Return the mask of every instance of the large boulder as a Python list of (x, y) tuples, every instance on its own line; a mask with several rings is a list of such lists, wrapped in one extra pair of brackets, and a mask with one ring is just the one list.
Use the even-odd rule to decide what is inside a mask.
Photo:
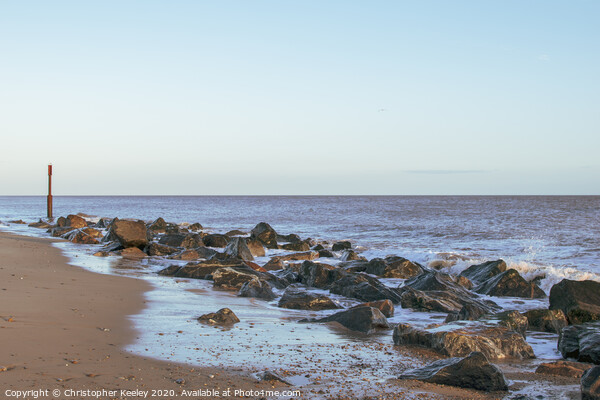
[(75, 228), (84, 228), (88, 226), (86, 220), (80, 216), (76, 215), (68, 215), (66, 218), (66, 225), (64, 226), (67, 226)]
[(482, 283), (499, 274), (507, 270), (507, 266), (504, 260), (497, 260), (495, 261), (491, 261), (485, 262), (481, 264), (473, 265), (463, 271), (460, 275), (466, 277), (471, 281), (477, 283)]
[(590, 364), (570, 361), (562, 361), (548, 362), (550, 363), (543, 363), (538, 366), (535, 372), (536, 374), (540, 374), (560, 376), (568, 377), (573, 378), (581, 378), (585, 371), (592, 367), (594, 365)]
[(239, 258), (243, 260), (252, 261), (254, 260), (252, 253), (247, 245), (247, 242), (245, 238), (237, 237), (233, 237), (225, 248), (224, 252), (228, 257), (235, 258)]
[(532, 347), (524, 340), (523, 336), (504, 327), (479, 324), (470, 324), (465, 326), (455, 323), (451, 323), (430, 331), (413, 327), (408, 324), (401, 323), (394, 328), (393, 339), (395, 345), (410, 345), (426, 347), (447, 356), (456, 357), (463, 357), (474, 351), (480, 351), (489, 359), (500, 359), (509, 358), (526, 359), (535, 358)]
[(357, 308), (353, 308), (336, 313), (327, 317), (309, 321), (307, 322), (336, 322), (350, 330), (368, 334), (377, 329), (389, 329), (390, 327), (386, 318), (377, 308), (369, 307), (359, 307)]
[(394, 256), (389, 256), (384, 259), (378, 258), (373, 259), (365, 265), (365, 272), (371, 274), (377, 275), (382, 277), (391, 278), (409, 279), (419, 275), (424, 271), (420, 265), (402, 257)]
[(546, 332), (559, 334), (564, 327), (568, 325), (568, 322), (563, 311), (561, 310), (536, 309), (530, 310), (524, 313), (524, 315), (528, 320), (529, 330), (542, 332)]
[(546, 293), (533, 282), (528, 282), (514, 269), (509, 269), (489, 279), (478, 286), (475, 290), (478, 293), (492, 296), (529, 298), (529, 299), (546, 297)]
[(182, 244), (185, 239), (186, 239), (186, 235), (181, 233), (174, 233), (170, 234), (166, 234), (160, 237), (158, 244), (169, 246), (172, 247), (183, 247)]
[(265, 281), (262, 281), (256, 277), (244, 283), (243, 283), (238, 294), (241, 297), (249, 297), (258, 298), (266, 300), (272, 300), (277, 297), (273, 292), (271, 287), (269, 283)]
[(581, 382), (581, 400), (600, 400), (600, 366), (596, 366), (586, 371), (582, 377)]
[(302, 290), (296, 287), (290, 286), (285, 291), (278, 304), (279, 307), (291, 309), (315, 310), (336, 309), (340, 308), (336, 303), (327, 296)]
[(600, 364), (600, 322), (592, 322), (584, 324), (568, 326), (563, 329), (560, 335), (558, 343), (558, 349), (564, 358), (573, 358), (581, 362), (587, 362), (596, 364)]
[(118, 241), (123, 248), (136, 247), (142, 249), (147, 246), (149, 242), (147, 229), (145, 223), (142, 221), (120, 220), (113, 220), (110, 226), (110, 229), (102, 241)]
[(152, 242), (146, 247), (146, 251), (148, 255), (153, 256), (164, 256), (173, 254), (178, 252), (180, 250), (177, 248), (166, 245)]
[(501, 370), (497, 367), (489, 362), (485, 355), (480, 352), (473, 352), (464, 358), (452, 358), (439, 360), (427, 366), (407, 371), (398, 377), (401, 379), (413, 379), (431, 383), (453, 386), (484, 391), (504, 391), (508, 390), (508, 384)]
[(70, 231), (67, 235), (67, 239), (72, 242), (74, 243), (81, 244), (99, 244), (98, 240), (87, 233), (82, 230), (84, 229), (75, 229), (74, 231)]
[(213, 325), (229, 325), (234, 324), (241, 321), (238, 318), (231, 309), (227, 308), (223, 308), (214, 313), (205, 314), (199, 317), (198, 320), (200, 322)]
[(319, 288), (327, 288), (336, 280), (340, 278), (340, 273), (337, 268), (330, 265), (312, 262), (313, 261), (304, 261), (298, 273), (302, 283), (308, 286)]
[(259, 241), (266, 247), (270, 249), (278, 249), (277, 238), (278, 236), (275, 230), (267, 223), (261, 222), (254, 227), (251, 232), (251, 238), (255, 239)]
[(211, 275), (220, 269), (229, 268), (249, 269), (243, 261), (239, 259), (229, 259), (227, 260), (208, 260), (195, 263), (189, 263), (184, 266), (174, 265), (168, 267), (158, 272), (159, 275), (185, 278), (202, 279), (208, 279), (213, 276)]
[(220, 248), (224, 248), (226, 247), (228, 243), (230, 238), (228, 236), (219, 234), (210, 234), (203, 237), (203, 241), (205, 246), (209, 247)]
[(356, 274), (349, 274), (337, 280), (331, 284), (330, 289), (331, 293), (337, 294), (367, 302), (381, 300), (389, 299), (395, 304), (400, 303), (401, 299), (400, 295), (397, 290), (387, 287), (377, 279), (362, 273)]
[(204, 243), (202, 238), (200, 234), (192, 233), (186, 235), (181, 244), (181, 247), (189, 249), (204, 246)]
[(154, 233), (166, 233), (167, 223), (161, 216), (154, 221), (150, 224), (148, 226), (148, 230)]
[(570, 324), (579, 324), (600, 319), (600, 282), (588, 280), (584, 281), (576, 281), (565, 279), (552, 287), (550, 291), (549, 302), (550, 302), (549, 309), (554, 310), (560, 309), (564, 312)]

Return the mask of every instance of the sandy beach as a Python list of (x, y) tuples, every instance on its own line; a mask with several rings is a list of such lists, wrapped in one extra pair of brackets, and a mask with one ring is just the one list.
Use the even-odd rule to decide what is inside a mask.
[[(3, 344), (0, 354), (2, 369), (0, 376), (1, 398), (15, 397), (19, 393), (6, 391), (50, 390), (49, 397), (39, 393), (39, 398), (53, 398), (52, 391), (58, 389), (62, 394), (56, 398), (93, 398), (67, 390), (106, 390), (115, 392), (99, 398), (144, 398), (132, 391), (150, 391), (146, 398), (152, 398), (152, 390), (180, 391), (207, 390), (252, 390), (273, 389), (272, 384), (258, 383), (252, 378), (213, 369), (198, 369), (136, 356), (121, 350), (124, 346), (136, 338), (127, 317), (144, 307), (143, 293), (148, 287), (144, 281), (130, 278), (96, 274), (67, 264), (67, 260), (48, 240), (0, 233), (0, 279), (1, 283), (0, 336)], [(154, 398), (172, 398), (172, 392), (165, 392), (165, 397), (156, 392)], [(36, 398), (35, 392), (28, 392), (24, 398)]]

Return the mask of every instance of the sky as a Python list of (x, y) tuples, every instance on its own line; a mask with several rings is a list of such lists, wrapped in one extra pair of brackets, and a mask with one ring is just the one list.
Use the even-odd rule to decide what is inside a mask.
[(43, 195), (47, 189), (47, 164), (52, 162), (54, 195), (261, 195), (296, 194), (445, 195), (600, 194), (600, 2), (594, 0), (418, 1), (347, 0), (91, 1), (0, 1), (0, 195)]

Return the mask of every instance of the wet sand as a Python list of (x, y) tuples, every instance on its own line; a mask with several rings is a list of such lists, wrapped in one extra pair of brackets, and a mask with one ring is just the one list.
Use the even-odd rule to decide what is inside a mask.
[[(99, 398), (144, 398), (142, 393), (127, 393), (120, 390), (135, 390), (148, 391), (146, 398), (216, 398), (216, 396), (181, 395), (184, 390), (218, 390), (221, 394), (229, 388), (234, 394), (236, 389), (282, 391), (300, 389), (300, 396), (267, 396), (271, 398), (344, 399), (403, 399), (408, 398), (431, 399), (496, 399), (504, 397), (501, 393), (490, 394), (444, 386), (392, 379), (384, 382), (374, 382), (365, 378), (361, 384), (351, 384), (342, 376), (335, 377), (325, 372), (327, 365), (317, 362), (313, 365), (303, 365), (300, 370), (324, 378), (317, 383), (297, 388), (278, 383), (256, 382), (247, 366), (222, 368), (193, 366), (138, 356), (122, 349), (136, 341), (138, 333), (134, 331), (128, 316), (136, 315), (145, 308), (144, 293), (150, 289), (149, 282), (139, 279), (94, 273), (68, 264), (68, 259), (46, 239), (27, 237), (0, 232), (0, 338), (3, 344), (0, 354), (0, 394), (5, 398), (7, 390), (23, 391), (46, 388), (51, 393), (45, 398), (53, 398), (52, 390), (59, 389), (61, 394), (58, 398), (94, 398), (65, 390), (98, 390), (115, 391)], [(410, 360), (419, 359), (423, 362), (439, 358), (425, 350), (396, 348), (395, 352), (400, 370), (410, 367)], [(506, 378), (527, 381), (545, 379), (539, 376), (518, 376), (508, 373)], [(243, 398), (233, 395), (218, 398)], [(32, 392), (25, 398), (35, 398)], [(244, 398), (264, 398), (259, 395)], [(232, 342), (232, 352), (237, 345)]]

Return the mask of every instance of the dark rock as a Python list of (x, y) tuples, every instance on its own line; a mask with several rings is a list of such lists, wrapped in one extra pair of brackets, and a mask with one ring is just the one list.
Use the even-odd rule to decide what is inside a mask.
[(282, 270), (285, 266), (283, 261), (277, 257), (274, 257), (266, 263), (263, 267), (265, 270), (270, 271)]
[(255, 278), (244, 283), (241, 287), (238, 295), (242, 297), (251, 297), (258, 298), (266, 300), (272, 300), (277, 297), (273, 292), (271, 287), (269, 283), (265, 281), (261, 281), (256, 276)]
[(248, 233), (243, 232), (239, 230), (231, 230), (224, 234), (229, 237), (240, 236), (244, 236)]
[(401, 298), (399, 293), (395, 290), (387, 287), (375, 278), (365, 274), (360, 273), (358, 274), (349, 274), (337, 280), (331, 284), (330, 289), (331, 293), (333, 293), (357, 299), (365, 302), (389, 299), (395, 304), (400, 303)]
[(340, 273), (337, 268), (326, 264), (317, 263), (310, 261), (304, 261), (299, 271), (300, 281), (307, 286), (319, 288), (327, 288), (336, 280), (340, 278)]
[(225, 248), (224, 252), (228, 257), (251, 261), (255, 259), (247, 245), (246, 239), (238, 237), (233, 237)]
[(95, 238), (101, 238), (103, 237), (103, 233), (100, 231), (96, 229), (89, 227), (84, 227), (86, 228), (82, 228), (81, 231)]
[(546, 297), (546, 293), (533, 282), (528, 282), (514, 269), (509, 269), (484, 282), (474, 290), (478, 293), (493, 296), (503, 296), (527, 298), (541, 298)]
[(246, 243), (251, 253), (254, 257), (263, 257), (267, 254), (266, 253), (264, 246), (257, 240), (252, 239), (248, 239), (247, 238)]
[(161, 217), (157, 219), (148, 226), (148, 230), (152, 231), (154, 233), (164, 233), (166, 232), (167, 224), (165, 220)]
[(29, 228), (30, 227), (41, 229), (50, 229), (55, 227), (55, 226), (44, 221), (40, 219), (38, 222), (36, 222), (28, 224)]
[(401, 296), (401, 303), (402, 308), (408, 308), (419, 311), (436, 312), (454, 313), (458, 314), (463, 306), (460, 298), (452, 293), (447, 291), (426, 291), (416, 290), (411, 287), (405, 287)]
[(549, 299), (550, 304), (549, 309), (554, 310), (559, 309), (564, 312), (570, 324), (580, 324), (600, 319), (600, 282), (588, 280), (584, 281), (576, 281), (565, 279), (551, 287)]
[(264, 222), (261, 222), (252, 229), (251, 233), (251, 237), (261, 242), (266, 247), (270, 249), (278, 249), (277, 240), (278, 235), (275, 230), (268, 224)]
[(449, 322), (462, 320), (475, 321), (480, 319), (484, 316), (490, 313), (493, 309), (492, 310), (482, 307), (477, 303), (466, 303), (461, 308), (458, 313), (450, 312), (445, 320), (446, 323)]
[(399, 377), (401, 379), (413, 379), (431, 383), (439, 384), (486, 391), (504, 391), (508, 390), (508, 385), (502, 371), (494, 365), (490, 364), (488, 360), (482, 352), (473, 352), (464, 358), (450, 358), (437, 361), (425, 367), (411, 370), (406, 372)]
[(341, 308), (326, 295), (317, 294), (301, 290), (290, 285), (285, 291), (278, 304), (279, 307), (291, 309), (315, 310), (334, 309)]
[(230, 290), (240, 290), (243, 284), (251, 280), (256, 279), (257, 273), (250, 268), (246, 267), (245, 269), (236, 269), (228, 267), (215, 270), (212, 275), (215, 287), (219, 287)]
[(468, 290), (471, 290), (473, 287), (473, 283), (467, 278), (463, 276), (457, 276), (456, 279), (456, 283), (461, 286)]
[(573, 378), (581, 378), (585, 371), (592, 367), (592, 364), (583, 363), (568, 361), (555, 361), (557, 362), (544, 363), (540, 364), (536, 369), (535, 373), (540, 374), (553, 375), (557, 376), (561, 376)]
[(164, 256), (173, 254), (179, 251), (179, 249), (177, 248), (166, 245), (161, 244), (152, 242), (146, 247), (146, 251), (148, 255), (153, 256)]
[(76, 228), (66, 226), (64, 227), (59, 227), (51, 228), (48, 232), (54, 237), (62, 237), (70, 232), (75, 230)]
[(189, 263), (182, 267), (180, 266), (171, 266), (160, 271), (158, 275), (198, 279), (207, 279), (217, 270), (225, 268), (233, 268), (248, 269), (248, 267), (244, 264), (242, 260), (236, 259), (231, 259), (229, 260), (209, 260), (196, 263)]
[(317, 251), (325, 250), (325, 248), (322, 244), (318, 244), (314, 246), (310, 250)]
[(119, 253), (123, 258), (133, 260), (137, 260), (145, 258), (147, 254), (138, 248), (136, 247), (129, 247), (120, 251)]
[(350, 330), (368, 334), (377, 329), (389, 329), (390, 327), (385, 316), (377, 308), (369, 307), (358, 307), (339, 312), (327, 317), (314, 320), (309, 322), (336, 322)]
[(167, 258), (181, 260), (195, 260), (200, 259), (211, 260), (219, 253), (213, 249), (204, 246), (200, 246), (192, 249), (186, 249), (173, 254)]
[(410, 287), (417, 290), (426, 291), (447, 291), (451, 292), (454, 291), (468, 293), (461, 286), (457, 285), (451, 276), (445, 273), (432, 270), (428, 270), (423, 273), (406, 281), (404, 286)]
[(298, 273), (290, 269), (286, 269), (286, 270), (279, 271), (275, 273), (276, 276), (284, 282), (286, 286), (296, 283), (300, 283), (300, 277), (299, 279)]
[[(67, 220), (66, 218), (61, 216), (61, 217), (58, 218), (56, 222), (56, 227), (66, 227), (67, 225)], [(24, 221), (20, 221), (24, 224), (26, 223)], [(15, 223), (14, 221), (13, 223)]]
[(494, 315), (493, 318), (499, 320), (499, 325), (504, 326), (510, 330), (520, 333), (524, 337), (526, 337), (526, 332), (528, 328), (528, 321), (527, 317), (515, 310), (509, 310)]
[(596, 364), (600, 364), (600, 322), (591, 322), (586, 324), (568, 326), (563, 329), (560, 335), (558, 343), (558, 349), (564, 358), (573, 358), (581, 362), (587, 362)]
[(8, 223), (17, 224), (26, 225), (27, 223), (21, 219), (17, 220), (8, 221), (10, 222)]
[(529, 329), (535, 331), (555, 333), (559, 334), (568, 323), (563, 311), (561, 310), (535, 309), (536, 310), (531, 310), (524, 313), (528, 320), (529, 325)]
[(296, 253), (295, 253), (278, 256), (272, 258), (272, 261), (276, 259), (282, 261), (294, 261), (309, 260), (313, 260), (319, 257), (317, 252), (311, 251), (306, 252)]
[(350, 308), (367, 307), (371, 307), (376, 308), (381, 311), (381, 313), (387, 318), (391, 318), (394, 314), (394, 306), (391, 301), (386, 299), (387, 300), (382, 300), (371, 302), (363, 303)]
[(491, 261), (485, 262), (481, 264), (473, 265), (463, 271), (460, 275), (463, 276), (476, 283), (482, 283), (495, 276), (507, 270), (507, 264), (502, 260), (497, 260), (495, 261)]
[(172, 247), (182, 247), (182, 244), (186, 237), (186, 235), (184, 234), (179, 233), (175, 233), (173, 234), (166, 234), (160, 237), (159, 242), (157, 243), (164, 245)]
[[(394, 256), (386, 257), (385, 261), (385, 268), (377, 275), (388, 278), (396, 278), (407, 279), (415, 277), (423, 273), (424, 269), (417, 263), (408, 260), (402, 257)], [(370, 273), (369, 268), (367, 268), (367, 273)]]
[(222, 308), (215, 313), (211, 313), (200, 316), (198, 319), (199, 322), (205, 323), (213, 325), (227, 325), (234, 324), (240, 322), (239, 318), (235, 315), (233, 311), (228, 308)]
[(198, 232), (202, 230), (203, 228), (203, 226), (199, 223), (195, 222), (197, 223), (191, 223), (193, 224), (189, 225), (188, 229), (193, 232)]
[(342, 242), (337, 242), (333, 244), (332, 249), (332, 251), (341, 251), (347, 249), (351, 249), (352, 245), (351, 246), (351, 242), (347, 241), (340, 241)]
[(112, 221), (112, 219), (108, 218), (100, 218), (98, 222), (95, 224), (95, 228), (100, 229), (107, 229)]
[(165, 234), (169, 235), (176, 234), (184, 234), (187, 232), (183, 232), (183, 231), (178, 225), (171, 223), (167, 223), (167, 225), (165, 229)]
[(148, 234), (145, 223), (142, 221), (118, 220), (113, 220), (107, 234), (102, 241), (118, 241), (123, 248), (134, 247), (143, 248), (148, 245)]
[(86, 233), (83, 230), (79, 229), (75, 229), (75, 230), (68, 233), (67, 238), (70, 241), (74, 243), (81, 244), (97, 244), (99, 243), (97, 239)]
[(455, 323), (446, 324), (443, 329), (431, 331), (415, 328), (408, 324), (401, 323), (396, 326), (393, 335), (394, 345), (410, 345), (426, 347), (447, 356), (456, 357), (463, 357), (474, 351), (480, 351), (489, 359), (517, 358), (522, 359), (535, 358), (532, 347), (524, 340), (523, 336), (504, 327), (481, 325), (480, 324), (463, 326)]
[(600, 366), (596, 366), (586, 371), (582, 377), (581, 382), (581, 400), (600, 400)]
[(203, 237), (203, 241), (206, 247), (222, 248), (226, 247), (228, 243), (230, 238), (228, 236), (219, 234), (210, 234)]
[(353, 250), (344, 250), (342, 254), (340, 259), (343, 261), (366, 260), (366, 258), (359, 255)]
[(299, 241), (301, 242), (298, 242), (288, 243), (281, 246), (281, 248), (287, 250), (292, 251), (303, 252), (308, 251), (310, 250), (310, 246), (305, 242)]
[(318, 252), (318, 256), (321, 257), (333, 258), (334, 256), (334, 255), (331, 251), (327, 250), (319, 250)]
[(181, 246), (182, 247), (190, 249), (191, 248), (195, 248), (199, 247), (204, 246), (204, 243), (202, 238), (199, 234), (191, 233), (186, 235), (182, 241)]
[[(302, 241), (299, 235), (295, 234), (290, 234), (288, 235), (277, 235), (277, 241), (283, 242), (296, 243), (300, 242)], [(297, 250), (300, 251), (307, 251), (308, 249), (306, 250)]]
[(75, 215), (68, 215), (66, 218), (66, 225), (64, 226), (69, 226), (75, 228), (84, 228), (88, 226), (87, 221), (83, 218), (81, 216)]

